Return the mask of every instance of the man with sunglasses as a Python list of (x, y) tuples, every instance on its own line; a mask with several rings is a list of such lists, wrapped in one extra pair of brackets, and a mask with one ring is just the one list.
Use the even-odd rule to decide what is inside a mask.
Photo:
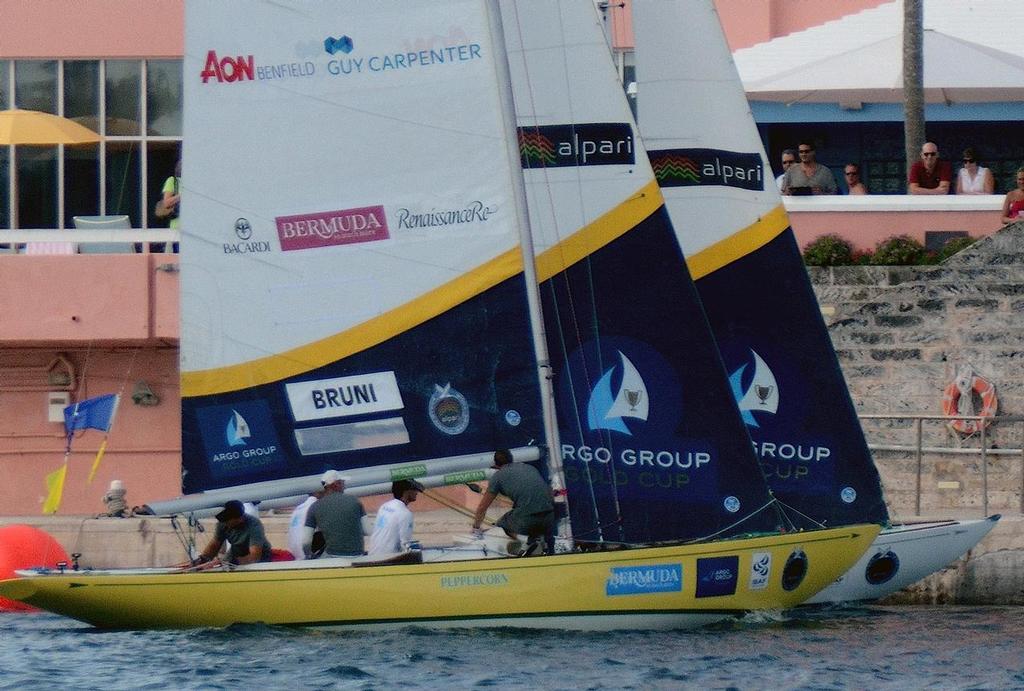
[(783, 177), (781, 190), (784, 195), (830, 194), (836, 194), (838, 188), (831, 170), (827, 167), (819, 164), (815, 160), (815, 148), (812, 142), (801, 141), (797, 150), (800, 160), (799, 164), (789, 166)]
[(797, 151), (791, 148), (787, 148), (782, 151), (781, 156), (781, 162), (782, 172), (776, 178), (776, 183), (781, 192), (783, 179), (787, 170), (791, 166), (797, 162)]
[(914, 163), (908, 175), (909, 188), (908, 193), (912, 195), (945, 195), (949, 193), (952, 179), (952, 168), (950, 162), (939, 160), (937, 145), (931, 142), (926, 142), (922, 147), (921, 160)]

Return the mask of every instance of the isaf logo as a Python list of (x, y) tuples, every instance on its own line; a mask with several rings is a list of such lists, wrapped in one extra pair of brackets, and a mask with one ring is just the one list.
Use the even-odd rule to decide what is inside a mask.
[[(633, 363), (619, 350), (620, 365), (608, 369), (597, 383), (591, 393), (587, 409), (588, 423), (590, 430), (606, 429), (633, 436), (623, 418), (629, 418), (647, 421), (649, 412), (649, 399), (646, 384)], [(613, 393), (612, 380), (617, 371), (622, 372), (618, 389)]]
[(730, 374), (729, 379), (732, 391), (740, 409), (743, 420), (747, 426), (756, 428), (760, 426), (755, 418), (755, 413), (776, 415), (779, 403), (779, 395), (778, 384), (772, 371), (765, 362), (755, 351), (751, 350), (753, 366), (753, 375), (745, 389), (742, 384), (745, 373), (750, 363), (745, 363)]

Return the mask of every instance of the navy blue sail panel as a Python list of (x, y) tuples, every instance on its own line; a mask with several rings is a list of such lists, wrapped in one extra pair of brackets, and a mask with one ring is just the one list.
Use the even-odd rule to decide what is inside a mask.
[(774, 509), (760, 510), (771, 502), (696, 293), (663, 207), (629, 231), (540, 285), (549, 351), (555, 371), (556, 408), (574, 538), (642, 543), (772, 531), (777, 525)]
[(888, 520), (879, 475), (870, 454), (835, 353), (791, 229), (787, 229), (764, 246), (697, 280), (696, 284), (730, 376), (733, 391), (762, 462), (762, 468), (776, 498), (816, 521), (831, 526)]
[(183, 398), (183, 490), (185, 494), (221, 487), (315, 474), (330, 467), (341, 470), (484, 452), (539, 443), (544, 439), (536, 361), (526, 306), (524, 275), (520, 273), (411, 329), (356, 354), (289, 379), (234, 392)]

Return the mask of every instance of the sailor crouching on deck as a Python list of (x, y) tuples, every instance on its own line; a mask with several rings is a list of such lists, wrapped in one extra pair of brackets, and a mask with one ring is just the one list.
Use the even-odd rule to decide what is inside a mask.
[(412, 541), (414, 519), (408, 505), (415, 501), (419, 492), (423, 491), (423, 486), (415, 480), (400, 480), (392, 483), (392, 493), (394, 498), (384, 504), (378, 509), (373, 531), (370, 539), (369, 556), (378, 557), (391, 555), (409, 550)]
[(474, 534), (478, 535), (487, 510), (499, 493), (512, 500), (514, 507), (495, 522), (511, 539), (522, 535), (527, 535), (527, 548), (524, 555), (533, 555), (548, 551), (544, 539), (551, 534), (554, 523), (554, 506), (551, 488), (534, 467), (524, 463), (513, 463), (512, 454), (507, 450), (497, 450), (494, 455), (493, 467), (498, 471), (492, 476), (476, 510), (473, 525)]
[(218, 554), (225, 542), (231, 543), (226, 557), (229, 563), (241, 565), (271, 560), (271, 546), (265, 535), (264, 528), (259, 518), (246, 513), (242, 503), (232, 499), (225, 504), (223, 510), (216, 515), (217, 524), (214, 536), (197, 558), (193, 561), (193, 565), (204, 563), (211, 560)]
[(323, 534), (325, 542), (324, 557), (344, 557), (359, 556), (363, 554), (363, 530), (362, 519), (365, 514), (364, 508), (357, 498), (344, 494), (345, 479), (334, 470), (327, 470), (322, 474), (321, 481), (323, 495), (310, 507), (305, 520), (303, 546), (306, 556), (310, 555), (314, 531), (319, 530)]

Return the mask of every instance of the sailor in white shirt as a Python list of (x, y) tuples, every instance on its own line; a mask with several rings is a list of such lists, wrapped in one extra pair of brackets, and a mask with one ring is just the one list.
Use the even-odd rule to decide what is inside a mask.
[(413, 515), (408, 506), (424, 488), (421, 484), (413, 480), (400, 480), (392, 483), (393, 499), (385, 503), (378, 509), (373, 531), (371, 535), (368, 553), (370, 557), (379, 557), (391, 555), (408, 550), (412, 541), (413, 527)]

